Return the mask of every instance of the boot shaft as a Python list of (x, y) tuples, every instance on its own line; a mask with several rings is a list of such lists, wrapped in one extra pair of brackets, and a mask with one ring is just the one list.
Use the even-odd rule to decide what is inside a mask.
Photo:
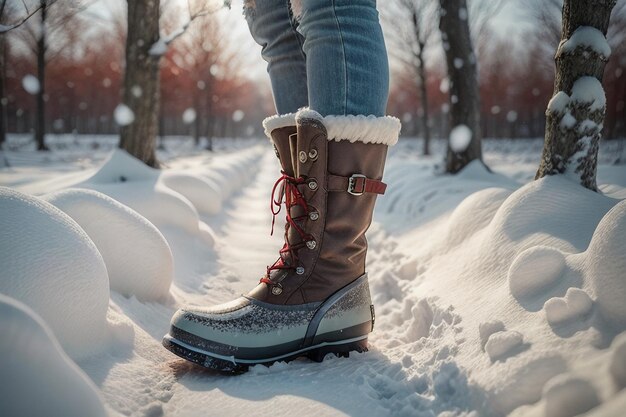
[(285, 172), (293, 173), (298, 182), (295, 186), (307, 206), (295, 205), (289, 212), (298, 227), (289, 227), (286, 239), (290, 246), (298, 248), (296, 252), (283, 253), (282, 261), (293, 268), (273, 270), (270, 275), (272, 286), (270, 291), (254, 291), (251, 295), (274, 304), (300, 304), (320, 301), (364, 274), (367, 245), (365, 234), (370, 225), (377, 194), (385, 188), (381, 182), (388, 145), (396, 142), (399, 129), (399, 120), (391, 118), (370, 118), (351, 116), (323, 118), (315, 112), (304, 110), (297, 115), (297, 135), (291, 134), (286, 140), (286, 132), (271, 133), (282, 162), (289, 142), (289, 155), (293, 169)]

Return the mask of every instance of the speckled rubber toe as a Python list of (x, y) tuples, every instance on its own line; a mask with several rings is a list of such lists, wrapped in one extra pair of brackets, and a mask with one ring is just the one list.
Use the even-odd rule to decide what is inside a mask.
[(209, 368), (230, 372), (236, 372), (254, 364), (270, 364), (277, 361), (286, 361), (301, 356), (308, 356), (314, 360), (322, 360), (327, 353), (334, 353), (341, 356), (351, 351), (367, 351), (367, 337), (373, 328), (374, 316), (367, 278), (365, 274), (323, 302), (298, 305), (275, 305), (244, 296), (225, 304), (210, 308), (189, 308), (179, 310), (172, 319), (169, 333), (164, 337), (163, 344), (166, 348), (181, 357)]

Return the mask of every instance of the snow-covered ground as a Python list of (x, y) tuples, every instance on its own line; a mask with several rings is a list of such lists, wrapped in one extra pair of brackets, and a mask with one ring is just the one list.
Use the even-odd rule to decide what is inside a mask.
[[(35, 153), (25, 136), (13, 136), (6, 151), (0, 154), (0, 186), (0, 218), (0, 382), (0, 415), (96, 416), (104, 414), (142, 416), (340, 415), (363, 416), (623, 416), (626, 404), (626, 165), (612, 165), (624, 144), (613, 142), (602, 144), (598, 179), (602, 193), (594, 193), (561, 176), (532, 181), (543, 143), (539, 140), (485, 141), (485, 160), (493, 172), (474, 162), (457, 176), (437, 175), (438, 157), (421, 157), (419, 141), (404, 139), (391, 150), (386, 170), (387, 194), (379, 199), (369, 238), (368, 268), (377, 315), (375, 332), (370, 335), (370, 351), (343, 359), (328, 357), (321, 365), (305, 360), (255, 367), (242, 376), (223, 376), (183, 361), (160, 346), (172, 315), (181, 304), (210, 304), (227, 301), (253, 287), (281, 246), (278, 236), (270, 237), (269, 193), (280, 169), (271, 147), (265, 140), (216, 140), (214, 154), (197, 150), (191, 141), (167, 140), (159, 155), (166, 167), (161, 171), (151, 170), (114, 148), (116, 138), (68, 136), (51, 137), (52, 153)], [(433, 153), (442, 156), (444, 143), (434, 142)]]

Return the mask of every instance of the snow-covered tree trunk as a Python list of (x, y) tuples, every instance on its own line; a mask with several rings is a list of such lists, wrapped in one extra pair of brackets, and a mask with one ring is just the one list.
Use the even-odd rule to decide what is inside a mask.
[(591, 1), (565, 0), (562, 11), (562, 38), (556, 54), (556, 75), (554, 93), (546, 112), (546, 125), (545, 140), (542, 159), (535, 178), (567, 172), (577, 176), (583, 186), (597, 191), (596, 179), (598, 144), (602, 131), (606, 107), (606, 100), (603, 88), (601, 83), (605, 66), (611, 51), (606, 39), (606, 35), (612, 10), (617, 0), (595, 0)]
[(476, 62), (472, 44), (468, 22), (468, 12), (466, 0), (440, 0), (440, 26), (448, 71), (450, 100), (451, 131), (446, 160), (446, 172), (455, 173), (461, 170), (470, 162), (477, 159), (482, 159), (479, 96)]
[(126, 46), (126, 69), (124, 79), (123, 103), (129, 108), (132, 114), (121, 130), (120, 147), (150, 166), (155, 167), (159, 165), (155, 154), (158, 125), (159, 103), (159, 65), (161, 54), (150, 52), (159, 39), (159, 18), (160, 0), (128, 0), (128, 30)]

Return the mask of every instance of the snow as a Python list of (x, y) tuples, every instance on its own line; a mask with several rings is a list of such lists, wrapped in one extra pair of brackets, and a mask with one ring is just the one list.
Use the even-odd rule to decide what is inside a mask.
[(563, 116), (561, 120), (560, 125), (561, 129), (568, 130), (566, 129), (571, 129), (576, 125), (577, 121), (575, 117), (568, 111)]
[(161, 38), (159, 38), (151, 47), (149, 51), (149, 54), (155, 56), (160, 56), (164, 55), (167, 51), (168, 47), (167, 39)]
[(606, 97), (601, 83), (595, 77), (589, 76), (584, 76), (575, 81), (572, 88), (571, 101), (581, 104), (586, 104), (590, 105), (590, 110), (593, 111), (604, 109), (606, 105)]
[[(280, 234), (270, 238), (269, 192), (279, 173), (278, 161), (265, 141), (216, 141), (216, 153), (201, 152), (192, 141), (165, 140), (166, 150), (158, 153), (167, 168), (159, 171), (148, 168), (104, 140), (96, 152), (83, 137), (84, 148), (60, 136), (48, 141), (53, 150), (44, 157), (33, 151), (5, 152), (11, 167), (0, 168), (0, 182), (37, 197), (26, 196), (53, 211), (45, 215), (84, 229), (96, 253), (102, 252), (101, 268), (128, 262), (129, 280), (141, 276), (136, 259), (123, 258), (123, 253), (101, 250), (99, 240), (140, 247), (132, 258), (146, 257), (146, 269), (159, 257), (158, 230), (172, 251), (174, 271), (167, 299), (149, 300), (114, 289), (110, 271), (111, 290), (103, 317), (105, 339), (100, 353), (67, 359), (67, 363), (90, 379), (111, 412), (134, 416), (259, 415), (357, 415), (557, 417), (585, 412), (596, 417), (619, 416), (626, 404), (626, 316), (625, 309), (626, 166), (612, 164), (616, 148), (613, 142), (601, 143), (598, 182), (602, 193), (589, 192), (565, 175), (532, 181), (541, 153), (541, 140), (484, 141), (484, 158), (493, 173), (476, 161), (454, 176), (436, 174), (434, 168), (440, 158), (420, 155), (421, 142), (406, 139), (390, 150), (384, 179), (390, 186), (378, 202), (369, 236), (368, 268), (377, 317), (368, 352), (345, 359), (329, 358), (319, 365), (305, 360), (254, 367), (246, 374), (231, 378), (200, 369), (170, 354), (159, 344), (174, 311), (183, 304), (208, 305), (228, 301), (250, 289), (281, 246)], [(59, 250), (65, 246), (41, 239), (41, 230), (52, 230), (40, 220), (38, 233), (28, 233), (27, 242), (8, 257), (30, 266), (38, 251)], [(47, 289), (48, 302), (75, 304), (85, 296)], [(36, 368), (21, 364), (19, 372), (35, 374), (63, 362), (48, 354), (47, 363)], [(26, 214), (22, 209), (6, 217), (4, 200), (0, 202), (6, 224)], [(50, 321), (55, 317), (39, 313), (67, 352), (66, 346)], [(47, 276), (53, 276), (57, 261), (50, 257), (45, 261)], [(51, 283), (53, 290), (78, 278), (73, 275)], [(434, 155), (445, 152), (445, 141), (432, 141)], [(41, 199), (55, 200), (76, 222)], [(111, 230), (93, 229), (103, 215)], [(70, 144), (68, 150), (56, 149), (55, 141)], [(79, 241), (75, 232), (64, 241)]]
[(521, 346), (523, 342), (523, 335), (516, 331), (500, 331), (492, 334), (488, 338), (484, 348), (492, 361), (502, 359), (513, 350)]
[(232, 115), (232, 120), (235, 122), (239, 122), (244, 119), (245, 113), (241, 110), (235, 110)]
[(518, 115), (516, 111), (512, 111), (512, 110), (508, 112), (507, 113), (506, 118), (509, 123), (513, 123), (518, 120)]
[(441, 80), (439, 88), (440, 90), (443, 94), (447, 94), (450, 88), (450, 81), (448, 77), (443, 77)]
[(588, 314), (592, 307), (592, 300), (585, 291), (578, 288), (569, 288), (566, 293), (565, 297), (554, 297), (545, 302), (544, 308), (548, 322), (552, 325), (557, 325), (561, 323), (580, 318)]
[(584, 413), (590, 410), (599, 404), (599, 399), (594, 387), (590, 384), (588, 380), (568, 375), (560, 375), (549, 381), (544, 389), (543, 395), (545, 402), (545, 415), (553, 417), (573, 417)]
[(570, 102), (570, 98), (568, 94), (562, 91), (559, 91), (552, 97), (548, 104), (548, 111), (552, 113), (559, 114), (564, 114)]
[[(168, 243), (156, 227), (137, 212), (109, 197), (96, 191), (71, 188), (42, 196), (45, 200), (62, 210), (76, 221), (93, 241), (105, 261), (111, 289), (129, 297), (134, 296), (143, 301), (159, 301), (167, 298), (173, 275), (173, 259)], [(117, 236), (125, 236), (118, 240)]]
[(63, 351), (49, 327), (27, 306), (0, 293), (0, 359), (0, 371), (3, 381), (0, 391), (0, 415), (7, 416), (96, 417), (108, 415), (97, 387), (89, 378)]
[(461, 69), (464, 65), (464, 60), (460, 58), (455, 58), (453, 62), (455, 68), (457, 69)]
[(189, 124), (193, 123), (196, 119), (197, 115), (195, 109), (193, 108), (187, 108), (183, 113), (182, 118), (184, 123)]
[(579, 261), (587, 267), (589, 275), (595, 277), (590, 283), (601, 314), (605, 320), (618, 328), (626, 327), (626, 289), (624, 285), (624, 271), (626, 271), (626, 257), (623, 250), (626, 246), (626, 200), (622, 200), (613, 207), (600, 221), (594, 233), (588, 249)]
[(455, 152), (464, 152), (470, 144), (472, 137), (472, 131), (468, 126), (464, 125), (458, 125), (453, 128), (450, 133), (450, 148)]
[(24, 89), (27, 92), (32, 95), (39, 93), (40, 89), (40, 85), (39, 80), (33, 75), (29, 74), (25, 76), (24, 76), (22, 80), (22, 85)]
[(126, 105), (122, 103), (115, 108), (113, 117), (118, 125), (123, 126), (127, 126), (133, 123), (135, 118), (134, 112)]
[(109, 283), (105, 264), (95, 245), (79, 225), (68, 216), (47, 202), (5, 187), (0, 187), (0, 229), (4, 232), (0, 247), (0, 292), (26, 304), (45, 320), (70, 356), (80, 358), (101, 351), (108, 340), (106, 316), (109, 298)]
[(608, 59), (611, 54), (611, 49), (606, 38), (602, 32), (595, 27), (587, 26), (581, 26), (575, 30), (571, 37), (561, 44), (557, 52), (557, 56), (563, 53), (572, 53), (579, 47), (592, 50), (603, 57), (604, 59)]
[(614, 381), (619, 387), (624, 388), (626, 387), (626, 332), (616, 337), (611, 347), (612, 353), (609, 369)]
[(545, 288), (555, 284), (561, 276), (565, 267), (565, 256), (560, 250), (546, 246), (536, 246), (525, 250), (515, 258), (508, 272), (509, 287), (512, 295), (517, 298), (521, 298), (533, 295), (542, 292)]

